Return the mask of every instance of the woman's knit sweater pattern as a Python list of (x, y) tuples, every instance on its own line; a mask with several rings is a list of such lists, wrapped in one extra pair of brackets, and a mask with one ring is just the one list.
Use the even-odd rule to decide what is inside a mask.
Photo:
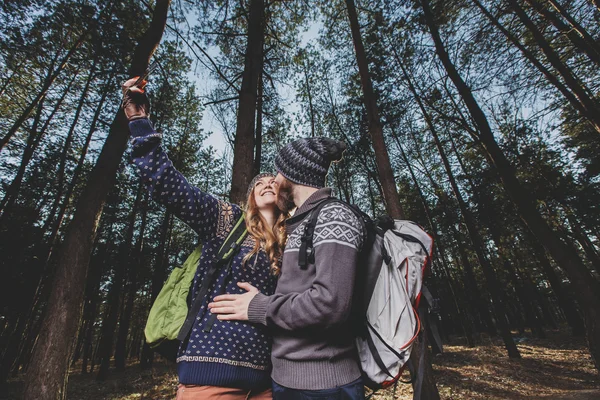
[[(254, 239), (249, 236), (242, 244), (241, 249), (233, 259), (230, 274), (220, 273), (209, 289), (209, 296), (204, 300), (188, 339), (181, 343), (177, 357), (179, 379), (181, 384), (208, 385), (254, 389), (268, 387), (270, 383), (270, 338), (264, 326), (244, 322), (216, 320), (211, 330), (205, 333), (204, 328), (211, 315), (207, 308), (208, 302), (215, 296), (222, 293), (243, 293), (236, 282), (248, 282), (267, 295), (274, 293), (276, 281), (269, 273), (270, 260), (262, 249), (243, 266), (243, 257), (254, 248)], [(165, 206), (198, 233), (203, 249), (193, 284), (192, 299), (197, 295), (208, 267), (214, 262), (219, 249), (242, 212), (239, 207), (211, 196), (191, 185), (174, 167), (161, 146), (161, 135), (156, 132), (147, 119), (130, 122), (132, 138), (132, 161), (140, 171), (140, 175), (152, 197)]]

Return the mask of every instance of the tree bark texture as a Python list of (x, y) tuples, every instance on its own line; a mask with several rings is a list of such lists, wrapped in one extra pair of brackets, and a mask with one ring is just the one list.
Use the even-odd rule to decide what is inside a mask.
[(346, 0), (346, 4), (350, 23), (351, 30), (357, 61), (363, 92), (364, 102), (369, 126), (369, 130), (372, 139), (378, 173), (380, 177), (387, 211), (390, 216), (397, 219), (404, 219), (404, 213), (401, 207), (393, 171), (391, 165), (383, 134), (383, 128), (378, 111), (377, 102), (369, 72), (368, 62), (361, 35), (359, 23), (354, 0)]
[(230, 196), (230, 201), (238, 204), (246, 201), (245, 195), (248, 187), (253, 177), (254, 155), (255, 123), (259, 77), (262, 73), (264, 50), (265, 20), (265, 0), (251, 0), (248, 21), (248, 39), (245, 56), (244, 67), (238, 105), (236, 133), (234, 143), (234, 155), (232, 171), (232, 178)]
[[(69, 225), (59, 258), (59, 262), (40, 335), (36, 344), (25, 381), (23, 399), (50, 400), (65, 399), (69, 364), (73, 348), (72, 338), (76, 337), (82, 313), (82, 303), (89, 260), (100, 216), (108, 193), (114, 184), (116, 173), (127, 143), (128, 131), (128, 121), (120, 108), (111, 126), (105, 143), (79, 201), (73, 219)], [(170, 0), (157, 0), (150, 25), (136, 48), (129, 76), (139, 76), (146, 70), (150, 59), (161, 40), (169, 10)]]

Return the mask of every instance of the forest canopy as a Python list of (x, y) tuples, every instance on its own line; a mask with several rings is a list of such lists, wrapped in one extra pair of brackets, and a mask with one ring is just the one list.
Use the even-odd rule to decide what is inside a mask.
[(296, 137), (325, 136), (344, 141), (348, 147), (342, 161), (333, 166), (326, 181), (337, 196), (375, 217), (385, 213), (417, 222), (435, 238), (435, 257), (426, 281), (440, 302), (439, 322), (444, 336), (460, 336), (469, 347), (478, 344), (481, 332), (502, 338), (506, 357), (521, 357), (513, 333), (528, 331), (539, 339), (549, 330), (565, 327), (573, 336), (584, 336), (595, 368), (600, 366), (600, 7), (598, 0), (242, 0), (95, 0), (29, 0), (0, 3), (0, 271), (0, 386), (18, 374), (27, 374), (25, 393), (33, 393), (49, 381), (39, 399), (64, 398), (70, 365), (102, 378), (134, 361), (147, 369), (156, 357), (145, 343), (143, 329), (150, 306), (172, 268), (181, 264), (197, 243), (194, 232), (149, 197), (130, 163), (127, 122), (121, 110), (121, 82), (142, 74), (155, 61), (159, 67), (148, 77), (152, 124), (163, 134), (163, 145), (176, 168), (197, 188), (233, 202), (243, 202), (249, 181), (259, 172), (272, 172), (276, 152)]

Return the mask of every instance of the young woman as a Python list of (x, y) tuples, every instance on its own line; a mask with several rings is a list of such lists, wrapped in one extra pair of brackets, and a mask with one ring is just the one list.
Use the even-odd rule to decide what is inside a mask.
[[(264, 327), (246, 322), (220, 321), (210, 315), (207, 305), (214, 296), (223, 293), (244, 293), (248, 284), (254, 286), (263, 293), (269, 295), (274, 292), (282, 254), (285, 243), (284, 216), (277, 207), (278, 188), (272, 174), (260, 174), (254, 178), (248, 190), (245, 218), (248, 234), (233, 260), (229, 274), (218, 274), (201, 307), (193, 327), (188, 337), (179, 347), (177, 361), (179, 384), (176, 400), (217, 399), (271, 399), (270, 358), (270, 337)], [(192, 300), (197, 295), (207, 268), (213, 263), (220, 248), (243, 211), (239, 206), (223, 201), (192, 186), (174, 167), (161, 146), (161, 135), (154, 130), (148, 118), (148, 100), (144, 92), (145, 81), (136, 86), (136, 77), (123, 84), (123, 109), (128, 119), (132, 145), (132, 159), (153, 198), (160, 202), (197, 232), (204, 245), (193, 285)]]

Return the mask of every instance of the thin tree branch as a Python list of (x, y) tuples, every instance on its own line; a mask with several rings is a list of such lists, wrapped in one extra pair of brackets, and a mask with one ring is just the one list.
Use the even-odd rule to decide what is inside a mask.
[(212, 101), (208, 102), (203, 104), (204, 106), (218, 104), (226, 102), (235, 100), (239, 100), (239, 96), (233, 96), (235, 97), (231, 97), (223, 99)]

